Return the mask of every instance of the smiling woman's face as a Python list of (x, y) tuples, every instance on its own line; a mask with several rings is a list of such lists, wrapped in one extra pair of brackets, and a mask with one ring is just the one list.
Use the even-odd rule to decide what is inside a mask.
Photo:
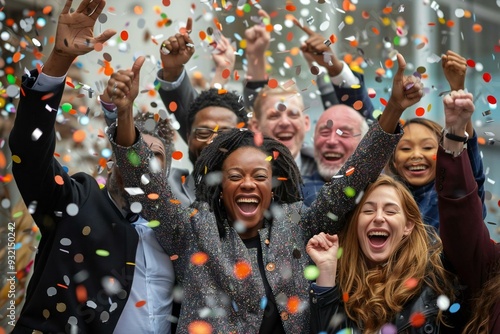
[(236, 150), (229, 155), (224, 162), (222, 168), (223, 173), (221, 197), (227, 213), (228, 217), (232, 224), (236, 223), (241, 224), (247, 229), (239, 235), (244, 239), (256, 236), (262, 225), (265, 211), (269, 209), (272, 197), (272, 170), (270, 162), (266, 160), (267, 157), (265, 153), (258, 149), (253, 147), (243, 147)]

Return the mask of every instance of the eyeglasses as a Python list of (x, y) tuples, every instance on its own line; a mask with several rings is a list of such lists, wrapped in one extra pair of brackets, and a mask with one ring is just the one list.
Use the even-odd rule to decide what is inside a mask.
[(194, 133), (196, 140), (200, 141), (201, 142), (205, 142), (209, 140), (215, 136), (216, 134), (226, 132), (232, 130), (232, 128), (225, 128), (216, 130), (217, 128), (216, 126), (216, 129), (204, 128), (196, 128), (192, 130), (192, 133)]

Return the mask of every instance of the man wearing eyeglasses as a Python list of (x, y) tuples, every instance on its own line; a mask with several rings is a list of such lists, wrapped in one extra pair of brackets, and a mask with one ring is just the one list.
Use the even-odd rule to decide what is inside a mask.
[[(195, 164), (201, 152), (213, 139), (220, 132), (238, 127), (246, 127), (248, 119), (242, 98), (232, 92), (220, 93), (218, 89), (213, 88), (202, 92), (192, 103), (187, 113), (187, 120), (186, 124), (187, 140), (190, 161)], [(172, 168), (168, 178), (170, 184), (174, 195), (183, 205), (188, 206), (195, 200), (195, 188), (194, 179), (187, 169), (176, 168)]]
[(358, 112), (352, 108), (342, 104), (329, 107), (320, 117), (317, 122), (314, 135), (314, 158), (317, 166), (317, 170), (312, 175), (304, 177), (304, 185), (303, 189), (304, 203), (309, 207), (316, 197), (316, 194), (323, 184), (331, 179), (340, 169), (352, 154), (355, 150), (362, 138), (368, 132), (368, 125), (364, 117)]

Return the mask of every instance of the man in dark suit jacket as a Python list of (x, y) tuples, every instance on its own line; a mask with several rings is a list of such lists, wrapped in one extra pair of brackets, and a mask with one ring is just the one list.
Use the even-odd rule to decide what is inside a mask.
[[(54, 157), (56, 138), (54, 125), (65, 83), (64, 77), (75, 58), (93, 50), (96, 43), (104, 43), (116, 33), (109, 29), (95, 38), (92, 27), (106, 4), (101, 0), (83, 0), (76, 11), (70, 13), (71, 0), (67, 0), (59, 18), (54, 48), (40, 73), (35, 70), (23, 78), (20, 101), (14, 126), (9, 139), (9, 143), (13, 158), (13, 172), (18, 188), (42, 234), (35, 262), (34, 271), (27, 290), (25, 304), (12, 333), (111, 333), (120, 328), (130, 328), (132, 332), (146, 333), (156, 329), (170, 328), (169, 313), (165, 311), (171, 308), (171, 290), (167, 288), (154, 289), (161, 285), (172, 288), (174, 276), (170, 260), (158, 244), (156, 248), (148, 237), (150, 228), (143, 222), (132, 224), (132, 216), (118, 170), (114, 167), (103, 190), (91, 175), (80, 173), (69, 176)], [(165, 158), (164, 142), (150, 135), (149, 139), (155, 150)], [(138, 74), (137, 65), (134, 72), (118, 72), (114, 78), (114, 87), (126, 88), (119, 76)], [(142, 273), (151, 274), (151, 269), (157, 276), (152, 284), (146, 283)], [(158, 303), (145, 294), (152, 290), (164, 300)], [(157, 263), (162, 265), (152, 269)], [(159, 316), (155, 312), (166, 313)]]

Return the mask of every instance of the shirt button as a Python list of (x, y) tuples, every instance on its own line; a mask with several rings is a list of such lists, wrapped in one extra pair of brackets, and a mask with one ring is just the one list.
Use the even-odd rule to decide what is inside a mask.
[(284, 311), (280, 313), (280, 316), (283, 321), (287, 321), (289, 318), (289, 314), (286, 312)]
[(270, 271), (270, 272), (274, 271), (276, 267), (274, 263), (272, 262), (268, 263), (266, 266), (266, 270)]

